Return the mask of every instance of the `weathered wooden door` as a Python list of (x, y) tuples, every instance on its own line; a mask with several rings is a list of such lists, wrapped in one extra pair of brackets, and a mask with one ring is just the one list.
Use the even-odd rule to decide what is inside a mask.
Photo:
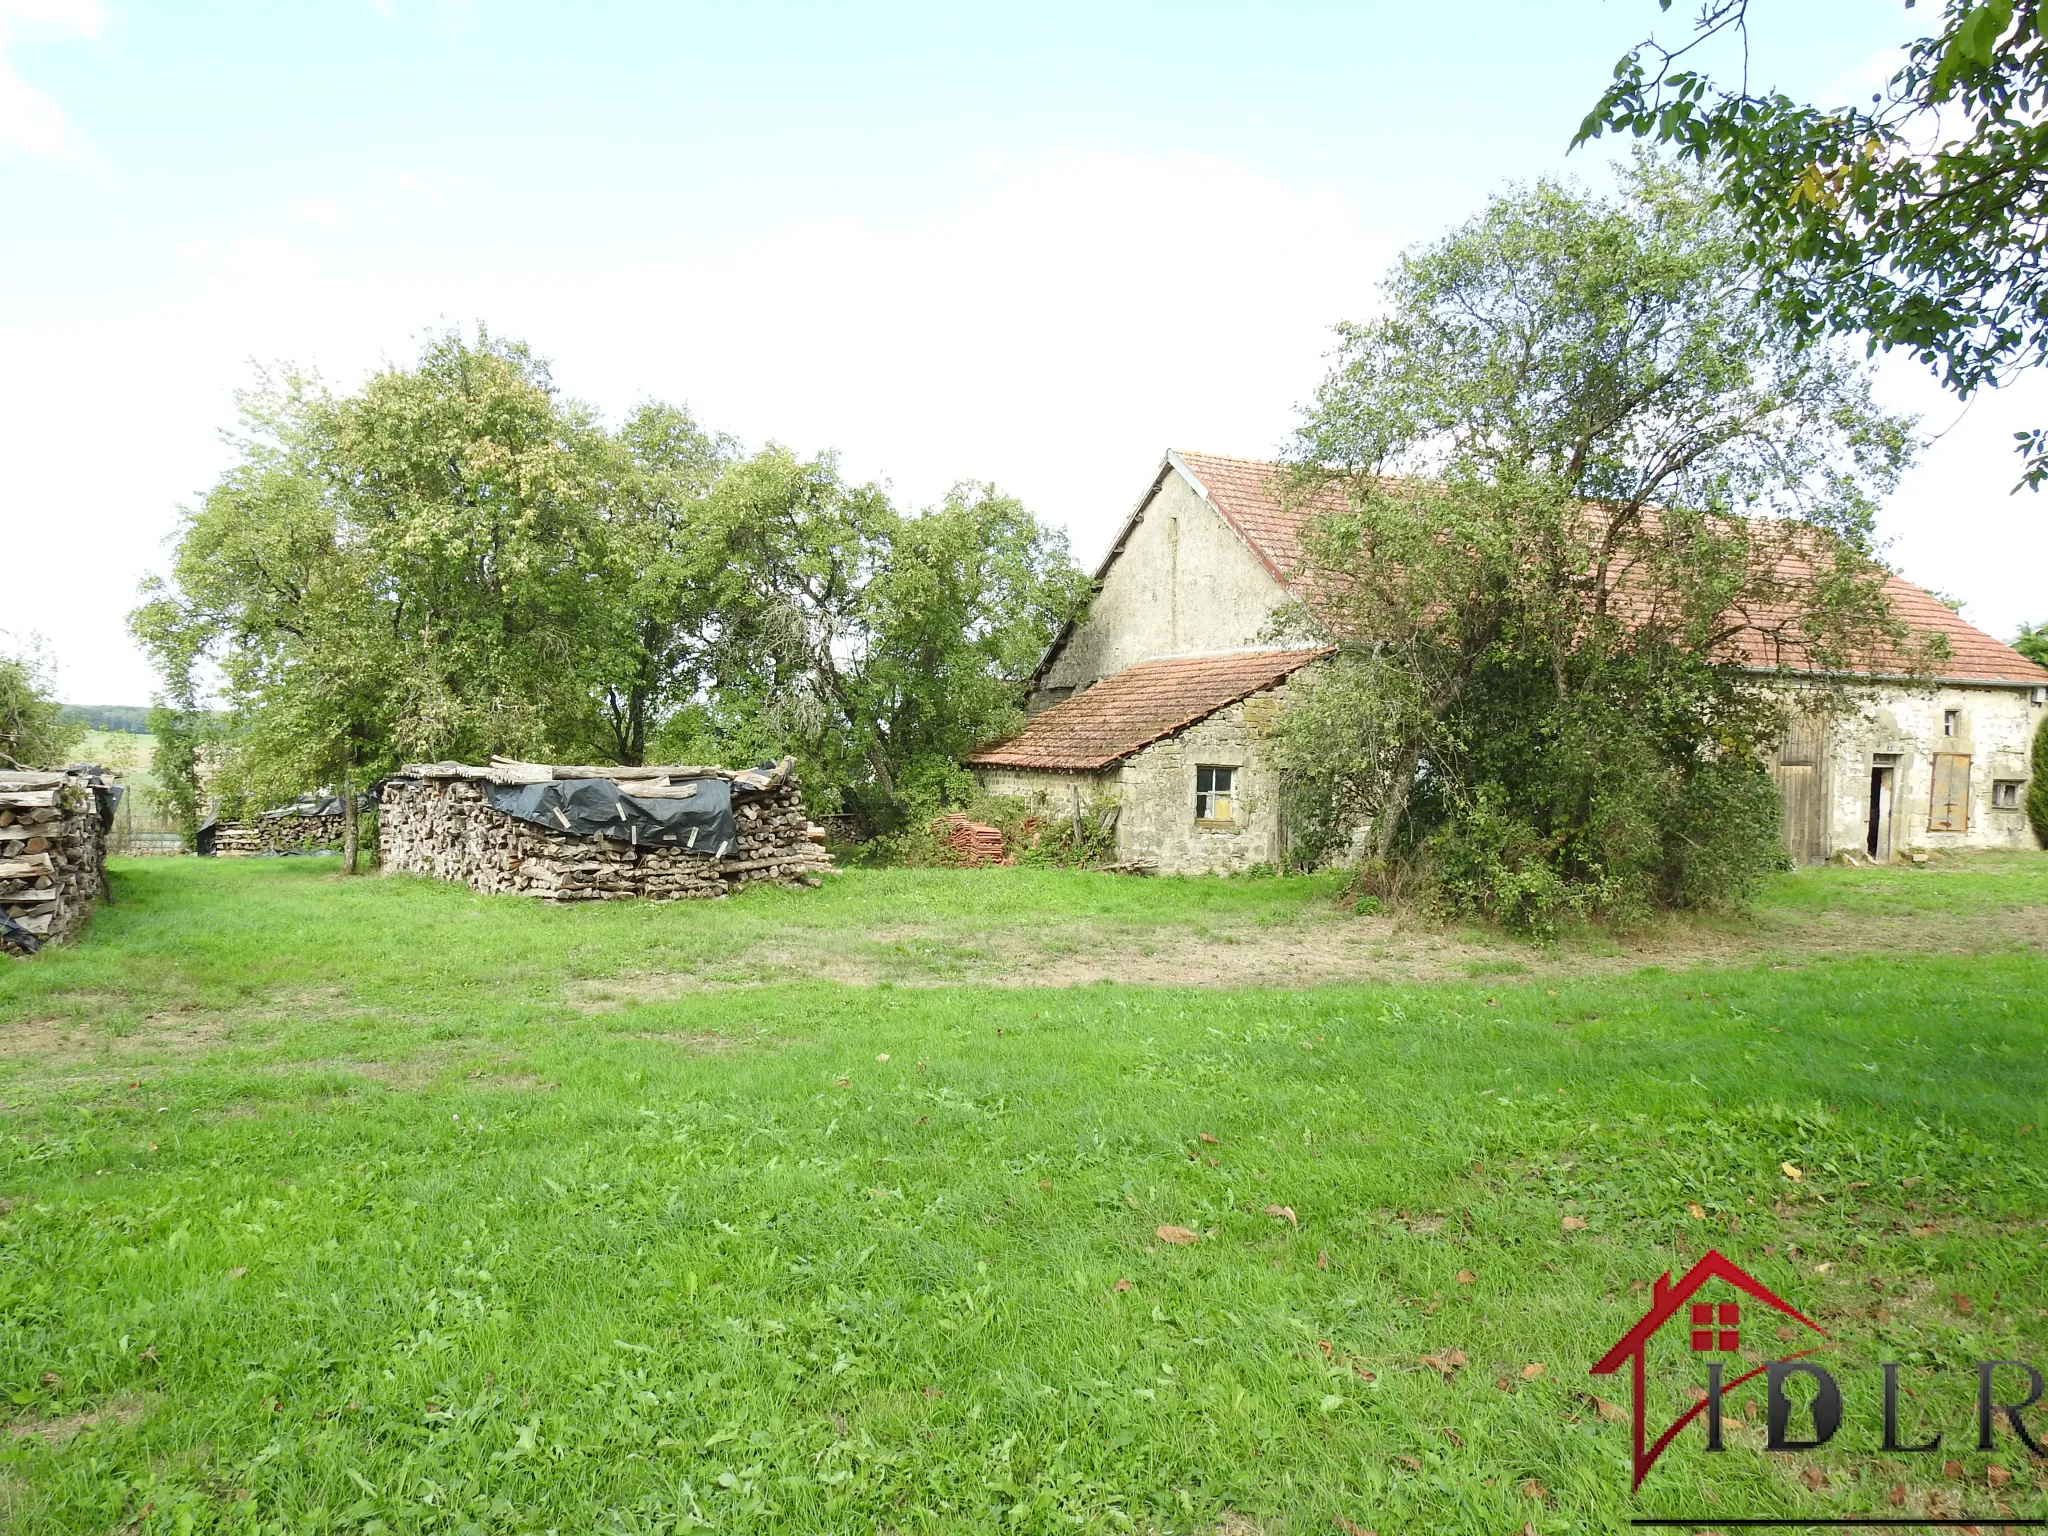
[(1932, 832), (1964, 832), (1968, 830), (1971, 759), (1969, 754), (1937, 753), (1933, 759), (1933, 771), (1928, 830)]
[(1795, 863), (1808, 864), (1821, 862), (1826, 856), (1825, 840), (1826, 824), (1823, 790), (1823, 721), (1817, 716), (1797, 716), (1790, 724), (1772, 768), (1781, 801), (1781, 834), (1788, 853)]

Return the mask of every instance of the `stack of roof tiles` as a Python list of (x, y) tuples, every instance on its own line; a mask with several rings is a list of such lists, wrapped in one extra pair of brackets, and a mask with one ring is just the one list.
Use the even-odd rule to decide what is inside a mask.
[(994, 864), (1008, 864), (1014, 862), (1007, 854), (1001, 830), (991, 825), (975, 822), (960, 813), (951, 813), (940, 818), (936, 825), (943, 841), (961, 863), (971, 866)]

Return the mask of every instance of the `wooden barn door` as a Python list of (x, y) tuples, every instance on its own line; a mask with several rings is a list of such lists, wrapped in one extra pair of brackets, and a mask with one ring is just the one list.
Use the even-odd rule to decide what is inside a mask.
[(1826, 824), (1822, 774), (1824, 733), (1821, 718), (1802, 714), (1791, 721), (1772, 768), (1781, 800), (1781, 834), (1788, 853), (1795, 863), (1812, 864), (1824, 861)]

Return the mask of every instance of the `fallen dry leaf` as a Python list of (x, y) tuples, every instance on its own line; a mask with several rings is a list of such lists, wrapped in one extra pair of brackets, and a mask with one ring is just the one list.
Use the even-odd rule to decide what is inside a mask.
[(1522, 1368), (1521, 1375), (1524, 1380), (1533, 1381), (1545, 1374), (1547, 1367), (1542, 1362), (1531, 1362)]
[(1960, 1479), (1963, 1475), (1963, 1464), (1958, 1460), (1946, 1460), (1943, 1465), (1943, 1475), (1950, 1480)]
[(1275, 1204), (1270, 1204), (1264, 1208), (1264, 1214), (1279, 1219), (1285, 1219), (1293, 1227), (1298, 1228), (1298, 1222), (1295, 1211), (1291, 1207)]
[(1191, 1245), (1199, 1242), (1199, 1234), (1182, 1226), (1167, 1224), (1159, 1226), (1156, 1230), (1156, 1236), (1160, 1241), (1175, 1245)]
[(1219, 1138), (1209, 1133), (1198, 1133), (1201, 1142), (1213, 1145), (1220, 1145)]
[(1421, 1362), (1442, 1373), (1447, 1380), (1468, 1363), (1468, 1356), (1460, 1349), (1446, 1349), (1431, 1355), (1421, 1356)]
[(1399, 1463), (1413, 1471), (1422, 1471), (1422, 1464), (1418, 1458), (1408, 1455), (1397, 1455), (1394, 1459)]
[(1565, 1215), (1561, 1221), (1561, 1229), (1566, 1232), (1584, 1230), (1588, 1224), (1584, 1219), (1571, 1215)]
[(1910, 1189), (1924, 1182), (1922, 1176), (1907, 1176), (1901, 1178), (1900, 1183), (1902, 1188)]
[(1780, 1341), (1790, 1341), (1799, 1337), (1796, 1331), (1788, 1325), (1779, 1325), (1776, 1330), (1776, 1335)]
[(1902, 1484), (1894, 1484), (1887, 1493), (1887, 1502), (1895, 1507), (1903, 1505), (1906, 1501), (1907, 1493), (1906, 1487)]
[(1455, 1276), (1456, 1283), (1463, 1285), (1468, 1285), (1476, 1282), (1476, 1275), (1468, 1269), (1461, 1269)]
[(39, 1381), (40, 1385), (53, 1391), (61, 1388), (62, 1382), (61, 1378), (54, 1372), (46, 1371), (40, 1374)]
[(1542, 1500), (1548, 1498), (1548, 1493), (1544, 1486), (1537, 1480), (1533, 1478), (1524, 1481), (1519, 1487), (1524, 1496), (1534, 1499)]
[(1697, 1203), (1688, 1203), (1687, 1208), (1689, 1215), (1696, 1220), (1704, 1220), (1706, 1215), (1702, 1206)]
[(1443, 1432), (1455, 1449), (1464, 1449), (1466, 1444), (1462, 1436), (1455, 1429), (1447, 1428)]
[(880, 1063), (885, 1063), (889, 1061), (890, 1057), (889, 1053), (878, 1053), (875, 1059)]
[(1621, 1421), (1628, 1417), (1627, 1411), (1617, 1404), (1593, 1394), (1587, 1394), (1600, 1419), (1611, 1421)]
[(1829, 1486), (1827, 1475), (1824, 1470), (1817, 1466), (1809, 1464), (1802, 1469), (1800, 1475), (1801, 1480), (1809, 1490), (1818, 1491)]
[(238, 1279), (246, 1273), (246, 1266), (237, 1265), (230, 1269), (227, 1273), (226, 1277), (230, 1279)]
[(1796, 1182), (1803, 1181), (1803, 1171), (1790, 1162), (1781, 1162), (1781, 1170), (1785, 1177)]
[(1376, 1380), (1376, 1374), (1366, 1369), (1354, 1359), (1351, 1363), (1351, 1368), (1355, 1376), (1362, 1381), (1371, 1382)]
[(2004, 1487), (2011, 1481), (2013, 1475), (2010, 1470), (1999, 1464), (1989, 1464), (1986, 1469), (1986, 1475), (1989, 1486), (1995, 1489)]
[(1329, 1256), (1326, 1250), (1319, 1250), (1316, 1263), (1317, 1270), (1327, 1270), (1329, 1263)]
[(1126, 1278), (1119, 1278), (1112, 1287), (1114, 1293), (1127, 1293), (1131, 1288), (1131, 1282)]
[(1973, 1311), (1973, 1303), (1969, 1297), (1961, 1293), (1955, 1293), (1952, 1297), (1952, 1303), (1956, 1311), (1963, 1315), (1970, 1315)]
[(1332, 1521), (1336, 1528), (1347, 1536), (1377, 1536), (1376, 1532), (1360, 1526), (1342, 1516), (1335, 1516)]

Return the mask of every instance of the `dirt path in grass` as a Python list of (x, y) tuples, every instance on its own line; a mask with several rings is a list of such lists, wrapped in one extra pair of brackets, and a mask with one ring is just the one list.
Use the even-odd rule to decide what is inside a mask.
[(564, 994), (574, 1007), (594, 1012), (701, 991), (811, 979), (865, 985), (1066, 987), (1104, 982), (1230, 988), (1359, 982), (1406, 983), (1618, 974), (1652, 966), (1674, 969), (1762, 962), (1792, 969), (1813, 960), (1873, 953), (1949, 954), (2048, 953), (2048, 905), (2016, 903), (1987, 910), (1864, 912), (1770, 909), (1740, 920), (1664, 924), (1636, 935), (1536, 945), (1482, 933), (1332, 911), (1252, 924), (1166, 927), (1058, 925), (951, 930), (939, 924), (867, 934), (805, 934), (800, 941), (760, 942), (732, 957), (688, 971), (656, 971), (571, 983)]

